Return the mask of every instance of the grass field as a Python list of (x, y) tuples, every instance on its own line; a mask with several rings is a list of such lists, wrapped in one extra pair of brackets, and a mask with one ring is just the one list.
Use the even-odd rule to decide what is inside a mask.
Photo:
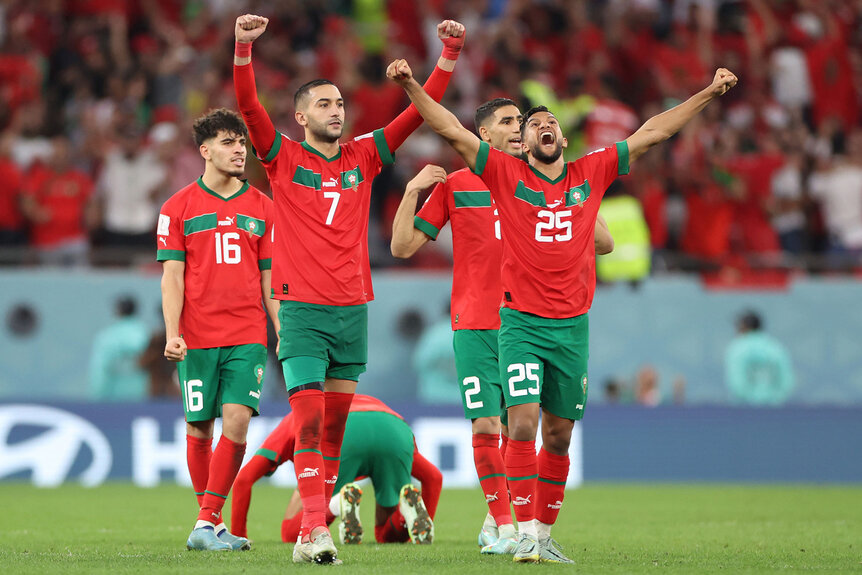
[(479, 490), (444, 490), (438, 512), (435, 543), (431, 546), (373, 544), (373, 496), (362, 509), (367, 541), (361, 545), (340, 547), (339, 556), (345, 561), (342, 567), (291, 564), (291, 546), (280, 543), (279, 526), (289, 491), (265, 485), (255, 488), (248, 527), (255, 546), (251, 552), (210, 554), (185, 551), (184, 544), (196, 514), (190, 490), (172, 486), (146, 490), (118, 483), (93, 489), (70, 486), (57, 489), (40, 489), (18, 484), (0, 485), (0, 571), (4, 574), (31, 573), (125, 573), (255, 574), (307, 569), (335, 569), (361, 574), (461, 573), (483, 575), (529, 570), (566, 571), (585, 573), (679, 573), (862, 572), (862, 487), (773, 486), (590, 485), (569, 493), (554, 534), (578, 565), (515, 565), (506, 557), (480, 556), (475, 540), (486, 508)]

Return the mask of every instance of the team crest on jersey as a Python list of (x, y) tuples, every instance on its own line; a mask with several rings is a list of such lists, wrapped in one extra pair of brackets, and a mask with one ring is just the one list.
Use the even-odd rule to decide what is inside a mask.
[(260, 386), (264, 375), (264, 366), (261, 364), (259, 364), (254, 367), (254, 371), (257, 381), (258, 386)]
[(570, 188), (566, 197), (566, 204), (568, 208), (575, 205), (580, 206), (589, 198), (590, 192), (590, 186), (588, 180), (585, 180), (581, 185)]

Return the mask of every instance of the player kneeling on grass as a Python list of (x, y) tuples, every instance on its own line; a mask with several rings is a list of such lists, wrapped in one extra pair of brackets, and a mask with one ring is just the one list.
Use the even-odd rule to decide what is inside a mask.
[[(412, 432), (402, 417), (376, 398), (356, 393), (353, 399), (346, 424), (338, 477), (334, 487), (336, 496), (332, 498), (326, 517), (328, 525), (340, 516), (339, 532), (342, 544), (358, 544), (364, 539), (359, 514), (362, 490), (354, 481), (360, 477), (369, 477), (373, 486), (376, 500), (375, 537), (377, 543), (412, 542), (420, 545), (433, 542), (434, 530), (433, 521), (442, 486), (442, 473), (416, 449)], [(233, 533), (247, 537), (247, 516), (253, 484), (265, 475), (270, 475), (285, 461), (294, 460), (296, 430), (292, 412), (284, 418), (238, 475), (234, 484), (231, 520)], [(282, 541), (295, 543), (299, 537), (303, 506), (296, 490), (287, 508), (282, 527)], [(421, 482), (421, 492), (410, 481), (411, 475)], [(303, 469), (297, 473), (316, 473), (316, 469)], [(303, 557), (294, 557), (295, 562), (308, 562)], [(301, 548), (297, 544), (293, 555)]]
[[(200, 508), (197, 522), (187, 541), (188, 549), (213, 551), (249, 549), (249, 541), (230, 535), (221, 519), (221, 511), (244, 456), (249, 418), (257, 414), (266, 355), (266, 316), (263, 301), (278, 330), (277, 304), (269, 297), (271, 252), (272, 200), (243, 180), (248, 130), (238, 114), (219, 108), (194, 122), (194, 138), (206, 163), (203, 176), (175, 194), (163, 206), (158, 220), (157, 259), (163, 263), (162, 302), (166, 333), (165, 357), (177, 363), (187, 424), (187, 458), (191, 479)], [(223, 417), (223, 432), (214, 453), (212, 447), (214, 418)]]

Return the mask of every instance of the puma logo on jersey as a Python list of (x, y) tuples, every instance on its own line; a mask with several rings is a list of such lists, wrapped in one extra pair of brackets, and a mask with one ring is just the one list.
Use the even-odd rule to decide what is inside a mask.
[(298, 478), (309, 478), (319, 476), (319, 468), (310, 468), (306, 467), (299, 475), (298, 473)]
[(563, 502), (558, 500), (553, 504), (549, 504), (546, 506), (550, 509), (561, 509), (562, 503)]
[(233, 218), (226, 216), (224, 220), (222, 220), (218, 221), (218, 225), (221, 226), (228, 226), (233, 225), (235, 217)]
[(498, 492), (493, 493), (495, 494), (485, 494), (486, 502), (489, 503), (493, 502), (498, 501)]
[(167, 243), (166, 238), (162, 237), (158, 237), (159, 241), (160, 242), (166, 246), (164, 247), (167, 247)]
[(532, 495), (532, 493), (525, 498), (518, 495), (512, 503), (512, 504), (516, 506), (521, 506), (526, 505), (531, 503), (530, 499)]
[(322, 187), (326, 188), (331, 187), (335, 187), (337, 186), (337, 182), (336, 178), (330, 178), (328, 181), (322, 182)]
[(558, 200), (552, 203), (547, 206), (549, 208), (554, 208), (559, 206), (562, 205), (562, 200)]

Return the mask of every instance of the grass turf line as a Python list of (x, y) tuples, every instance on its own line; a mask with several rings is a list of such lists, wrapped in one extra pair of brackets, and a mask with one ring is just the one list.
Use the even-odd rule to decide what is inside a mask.
[[(693, 573), (862, 572), (862, 487), (687, 485), (614, 485), (592, 484), (568, 493), (554, 533), (577, 566), (547, 565), (535, 567), (512, 564), (508, 557), (480, 556), (475, 540), (486, 509), (479, 490), (444, 490), (438, 511), (435, 543), (431, 546), (373, 544), (373, 494), (370, 488), (363, 499), (362, 514), (366, 542), (358, 546), (339, 546), (339, 556), (345, 563), (340, 569), (359, 574), (456, 573), (487, 575), (489, 569), (502, 573), (534, 568), (592, 573)], [(173, 486), (144, 489), (125, 484), (109, 484), (92, 490), (70, 485), (55, 489), (39, 489), (20, 484), (0, 485), (0, 564), (4, 573), (147, 573), (272, 573), (282, 569), (320, 569), (325, 567), (291, 564), (291, 545), (280, 543), (280, 524), (290, 491), (262, 484), (254, 489), (248, 525), (254, 548), (251, 552), (211, 554), (185, 551), (184, 544), (197, 515), (191, 489)]]

